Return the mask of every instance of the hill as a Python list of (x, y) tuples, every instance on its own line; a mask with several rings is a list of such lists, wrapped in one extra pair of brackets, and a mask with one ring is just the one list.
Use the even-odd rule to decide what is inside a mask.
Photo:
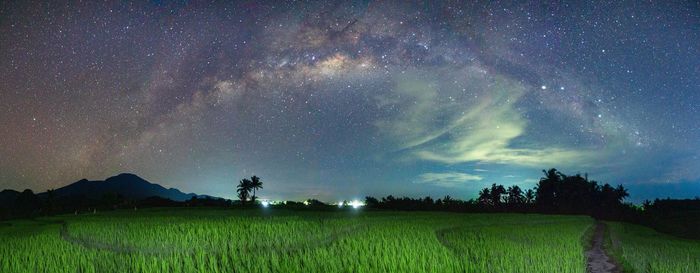
[[(128, 200), (141, 200), (150, 197), (155, 196), (176, 201), (185, 201), (199, 195), (192, 193), (184, 193), (177, 189), (173, 188), (168, 189), (158, 184), (151, 183), (134, 174), (124, 173), (111, 177), (103, 181), (91, 181), (83, 179), (61, 188), (55, 189), (53, 193), (55, 197), (59, 198), (80, 196), (92, 199), (99, 199), (108, 194), (117, 194)], [(49, 193), (41, 193), (40, 196), (44, 196)]]

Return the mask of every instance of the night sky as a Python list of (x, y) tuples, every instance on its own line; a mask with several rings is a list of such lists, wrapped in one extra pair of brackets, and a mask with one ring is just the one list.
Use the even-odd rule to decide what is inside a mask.
[(479, 189), (494, 183), (533, 187), (545, 168), (555, 167), (566, 173), (587, 172), (592, 180), (627, 185), (634, 201), (657, 197), (692, 197), (700, 195), (700, 4), (689, 1), (607, 1), (563, 4), (430, 1), (410, 4), (404, 1), (312, 2), (250, 1), (230, 3), (99, 3), (92, 1), (61, 3), (26, 3), (22, 1), (0, 2), (0, 188), (43, 190), (60, 187), (82, 178), (101, 179), (123, 172), (135, 173), (150, 181), (189, 192), (234, 198), (234, 185), (239, 179), (256, 173), (264, 182), (263, 198), (338, 200), (388, 195), (474, 198)]

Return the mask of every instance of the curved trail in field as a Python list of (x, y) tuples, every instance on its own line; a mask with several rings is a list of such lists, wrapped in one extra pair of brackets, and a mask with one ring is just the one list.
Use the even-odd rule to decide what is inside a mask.
[(160, 249), (153, 249), (139, 248), (127, 246), (117, 246), (93, 240), (86, 239), (73, 236), (69, 234), (68, 229), (67, 222), (63, 221), (59, 221), (61, 226), (60, 231), (60, 236), (63, 240), (71, 243), (76, 244), (89, 249), (101, 250), (119, 253), (129, 253), (138, 252), (148, 254), (163, 254), (166, 252)]
[[(60, 232), (60, 236), (63, 240), (89, 249), (100, 250), (118, 253), (136, 253), (154, 255), (160, 255), (171, 254), (176, 252), (185, 253), (192, 253), (197, 249), (193, 248), (182, 250), (174, 251), (175, 248), (149, 248), (129, 246), (120, 246), (89, 239), (81, 238), (71, 235), (68, 231), (68, 225), (66, 221), (57, 221), (52, 223), (61, 224)], [(265, 252), (292, 253), (301, 251), (330, 245), (336, 241), (360, 230), (366, 227), (366, 224), (360, 224), (353, 226), (332, 231), (330, 235), (320, 238), (313, 238), (310, 236), (301, 241), (306, 243), (294, 244), (281, 247), (276, 247), (272, 245), (261, 245), (250, 247), (239, 247), (237, 251), (246, 252)], [(202, 248), (202, 250), (212, 253), (222, 252), (219, 249), (209, 248)]]
[(502, 226), (521, 225), (538, 225), (560, 223), (565, 222), (560, 220), (559, 221), (547, 220), (542, 221), (535, 221), (526, 223), (518, 222), (505, 222), (497, 224), (489, 223), (485, 223), (466, 225), (457, 225), (440, 228), (435, 230), (435, 235), (440, 244), (444, 247), (451, 251), (453, 254), (458, 255), (460, 254), (452, 245), (450, 241), (446, 237), (448, 233), (453, 232), (460, 230), (467, 230), (475, 228), (486, 227)]
[(604, 223), (600, 222), (596, 222), (595, 232), (594, 233), (591, 244), (591, 249), (585, 252), (587, 259), (587, 272), (592, 273), (620, 273), (621, 271), (618, 267), (613, 259), (608, 255), (606, 253), (603, 247), (604, 238), (605, 232), (606, 227)]

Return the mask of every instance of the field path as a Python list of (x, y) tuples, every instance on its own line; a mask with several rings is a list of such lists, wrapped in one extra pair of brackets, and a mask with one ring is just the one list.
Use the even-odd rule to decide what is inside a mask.
[(149, 249), (137, 248), (125, 246), (117, 246), (104, 243), (97, 241), (88, 240), (75, 237), (69, 234), (68, 229), (67, 222), (63, 221), (56, 222), (61, 225), (60, 231), (60, 235), (62, 239), (68, 242), (79, 245), (89, 249), (103, 250), (118, 253), (130, 253), (139, 251), (146, 254), (162, 254), (163, 251), (156, 249)]
[(585, 254), (587, 258), (587, 272), (592, 273), (620, 273), (621, 271), (611, 257), (607, 255), (603, 247), (604, 238), (605, 232), (606, 227), (604, 223), (598, 221), (596, 224), (595, 231), (592, 239), (591, 248)]
[[(170, 254), (174, 252), (172, 249), (160, 248), (147, 248), (128, 246), (119, 246), (101, 242), (97, 240), (93, 240), (75, 237), (70, 234), (68, 230), (68, 224), (65, 220), (48, 222), (54, 224), (60, 224), (60, 237), (65, 241), (90, 249), (108, 251), (118, 253), (137, 253), (153, 255), (159, 255)], [(365, 224), (358, 224), (353, 226), (339, 229), (334, 231), (328, 236), (317, 238), (308, 237), (303, 244), (297, 245), (291, 245), (282, 247), (264, 246), (258, 246), (250, 248), (240, 248), (239, 250), (245, 252), (269, 252), (271, 251), (280, 253), (284, 252), (289, 253), (299, 252), (309, 249), (331, 245), (338, 240), (359, 231), (368, 226)], [(181, 252), (194, 252), (194, 248), (177, 250)], [(216, 249), (201, 249), (213, 253), (221, 252)]]

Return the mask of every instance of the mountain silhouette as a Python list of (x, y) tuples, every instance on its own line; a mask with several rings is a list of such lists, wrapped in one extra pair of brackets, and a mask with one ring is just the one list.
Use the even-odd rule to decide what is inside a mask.
[[(136, 175), (127, 173), (123, 173), (100, 181), (92, 181), (83, 179), (61, 188), (55, 189), (53, 195), (58, 198), (67, 197), (75, 197), (80, 196), (92, 199), (99, 199), (108, 194), (117, 194), (128, 200), (140, 200), (155, 196), (176, 201), (185, 201), (195, 197), (208, 197), (201, 195), (197, 195), (193, 193), (184, 193), (177, 189), (173, 188), (167, 189), (160, 185), (149, 182)], [(49, 193), (41, 193), (40, 196), (45, 196)]]

